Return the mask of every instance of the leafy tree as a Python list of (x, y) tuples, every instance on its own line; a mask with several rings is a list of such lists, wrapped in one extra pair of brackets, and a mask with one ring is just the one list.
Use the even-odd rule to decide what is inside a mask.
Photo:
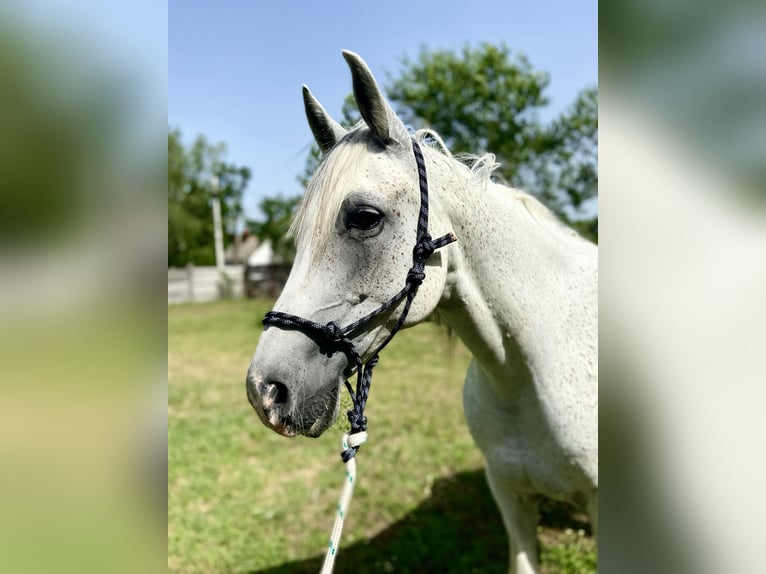
[(546, 147), (546, 135), (542, 129), (538, 117), (539, 111), (549, 104), (544, 92), (550, 82), (547, 74), (534, 70), (526, 57), (520, 54), (515, 55), (504, 45), (483, 44), (477, 50), (466, 46), (459, 54), (444, 50), (431, 51), (422, 49), (416, 61), (404, 58), (402, 74), (390, 84), (386, 92), (403, 120), (417, 128), (431, 128), (438, 132), (453, 153), (494, 153), (502, 163), (500, 172), (505, 179), (513, 183), (520, 166), (526, 164), (537, 151)]
[(540, 121), (540, 111), (550, 103), (545, 94), (549, 84), (548, 74), (534, 69), (524, 54), (514, 53), (505, 45), (497, 46), (485, 43), (476, 48), (464, 47), (460, 53), (443, 50), (422, 50), (415, 61), (404, 58), (402, 75), (392, 81), (387, 92), (402, 119), (418, 128), (428, 127), (438, 132), (453, 153), (494, 153), (501, 164), (497, 174), (504, 180), (537, 196), (562, 218), (578, 227), (585, 235), (595, 239), (597, 235), (597, 220), (582, 221), (586, 202), (597, 195), (597, 89), (582, 90), (572, 106), (547, 126)]
[(598, 138), (598, 93), (596, 88), (590, 88), (582, 91), (570, 109), (553, 123), (551, 130), (559, 144), (555, 150), (553, 160), (559, 169), (559, 186), (567, 195), (573, 208), (579, 209), (585, 201), (597, 196), (598, 177), (597, 172)]
[(200, 265), (210, 265), (215, 263), (213, 226), (211, 201), (213, 176), (218, 177), (222, 216), (225, 239), (231, 240), (235, 231), (236, 222), (242, 213), (241, 199), (250, 177), (250, 169), (223, 161), (227, 148), (224, 143), (212, 144), (200, 134), (188, 148), (184, 146), (180, 130), (170, 129), (168, 135), (168, 266), (183, 266), (190, 262)]
[(539, 151), (527, 164), (521, 167), (518, 178), (519, 186), (532, 192), (584, 235), (596, 241), (598, 236), (598, 218), (592, 216), (592, 206), (588, 203), (597, 198), (598, 188), (597, 162), (598, 146), (598, 93), (596, 88), (586, 88), (579, 93), (574, 103), (545, 128), (547, 146)]
[(300, 202), (302, 196), (284, 197), (280, 193), (276, 196), (266, 197), (260, 202), (259, 207), (264, 216), (264, 220), (248, 220), (247, 225), (250, 230), (261, 242), (269, 240), (275, 256), (285, 262), (290, 262), (294, 259), (295, 249), (293, 240), (287, 234), (290, 224)]

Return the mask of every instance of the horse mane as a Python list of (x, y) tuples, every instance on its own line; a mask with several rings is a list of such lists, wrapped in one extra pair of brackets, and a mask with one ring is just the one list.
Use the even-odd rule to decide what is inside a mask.
[(551, 234), (562, 233), (567, 237), (580, 236), (577, 232), (563, 224), (551, 210), (532, 195), (510, 185), (502, 178), (496, 177), (495, 172), (500, 166), (493, 153), (486, 153), (482, 155), (470, 154), (452, 154), (438, 133), (429, 129), (422, 129), (415, 132), (412, 136), (421, 144), (424, 154), (434, 162), (442, 164), (453, 171), (457, 178), (465, 180), (465, 193), (484, 192), (488, 185), (494, 184), (504, 187), (504, 192), (524, 207), (526, 212), (535, 223)]
[(494, 154), (488, 153), (482, 155), (468, 154), (453, 155), (437, 132), (430, 129), (422, 129), (414, 132), (413, 136), (420, 144), (425, 156), (429, 158), (435, 163), (448, 167), (457, 176), (466, 181), (467, 187), (476, 188), (481, 191), (485, 189), (487, 184), (492, 181), (493, 174), (500, 166)]
[[(369, 147), (378, 145), (362, 120), (350, 130), (322, 160), (307, 186), (306, 191), (288, 233), (300, 243), (308, 241), (321, 246), (334, 228), (337, 216), (347, 196), (337, 191), (351, 188), (343, 183), (355, 178), (362, 154), (369, 153)], [(416, 130), (412, 135), (420, 144), (424, 155), (432, 164), (452, 171), (457, 180), (465, 182), (464, 193), (484, 192), (488, 185), (494, 184), (492, 176), (500, 165), (492, 152), (481, 155), (465, 154), (453, 155), (437, 132), (429, 129)], [(533, 219), (544, 228), (556, 227), (560, 230), (566, 229), (550, 210), (531, 195), (502, 183), (509, 193), (522, 204)], [(309, 220), (308, 213), (315, 213), (316, 217)]]

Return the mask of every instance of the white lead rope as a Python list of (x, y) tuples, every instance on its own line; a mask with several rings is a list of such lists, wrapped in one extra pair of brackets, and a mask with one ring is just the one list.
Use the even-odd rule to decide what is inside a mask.
[[(335, 558), (339, 545), (345, 517), (352, 498), (356, 479), (356, 466), (355, 457), (351, 457), (345, 464), (346, 470), (343, 487), (337, 508), (337, 512), (330, 539), (328, 543), (328, 548), (320, 574), (331, 574), (333, 569)], [(367, 441), (367, 432), (362, 431), (351, 435), (344, 434), (342, 440), (343, 452), (350, 448), (357, 447)]]

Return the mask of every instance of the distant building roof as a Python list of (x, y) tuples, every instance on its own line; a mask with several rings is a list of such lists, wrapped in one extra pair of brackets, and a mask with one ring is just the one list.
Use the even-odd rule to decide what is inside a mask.
[(267, 239), (254, 250), (247, 259), (247, 266), (262, 266), (271, 265), (274, 261), (274, 255), (270, 240)]
[(239, 239), (238, 244), (236, 241), (227, 246), (225, 250), (225, 259), (227, 263), (244, 263), (257, 248), (259, 244), (257, 237), (245, 231)]

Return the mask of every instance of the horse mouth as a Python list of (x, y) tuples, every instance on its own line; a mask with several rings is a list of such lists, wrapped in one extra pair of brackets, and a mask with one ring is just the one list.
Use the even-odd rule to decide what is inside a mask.
[(251, 400), (252, 405), (262, 423), (267, 427), (283, 437), (294, 437), (300, 435), (312, 438), (317, 438), (332, 425), (337, 417), (340, 403), (338, 389), (329, 393), (326, 400), (322, 401), (321, 406), (315, 404), (306, 406), (302, 414), (294, 412), (285, 413), (275, 409), (265, 409), (261, 403)]
[(273, 422), (271, 421), (265, 422), (266, 426), (273, 430), (278, 434), (282, 436), (289, 437), (293, 437), (300, 434), (294, 425), (293, 426), (289, 420), (282, 420)]
[(292, 417), (288, 416), (281, 419), (276, 419), (273, 417), (261, 417), (262, 422), (269, 428), (281, 436), (290, 437), (294, 437), (299, 435), (311, 438), (317, 438), (333, 424), (334, 417), (323, 417), (317, 418), (314, 422), (309, 425), (305, 425), (297, 424)]
[(294, 422), (290, 416), (280, 416), (279, 412), (265, 410), (261, 404), (251, 400), (251, 404), (262, 423), (267, 427), (282, 436), (291, 437), (295, 436), (299, 433)]
[(322, 435), (324, 431), (331, 427), (337, 417), (340, 405), (339, 394), (339, 388), (335, 387), (327, 396), (326, 400), (322, 401), (322, 407), (317, 411), (313, 409), (308, 410), (315, 415), (305, 418), (304, 420), (314, 420), (311, 424), (300, 429), (300, 434), (312, 438), (316, 438)]

